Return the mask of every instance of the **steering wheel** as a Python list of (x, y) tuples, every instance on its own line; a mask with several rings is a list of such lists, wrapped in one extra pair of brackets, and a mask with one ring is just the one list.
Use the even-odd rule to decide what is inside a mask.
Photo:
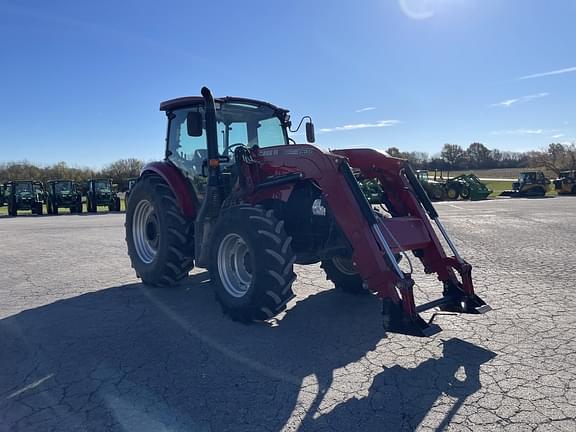
[(238, 142), (240, 143), (235, 143), (231, 145), (230, 145), (226, 148), (226, 152), (231, 153), (233, 153), (233, 151), (231, 151), (232, 148), (240, 146), (246, 146), (246, 144), (244, 143)]

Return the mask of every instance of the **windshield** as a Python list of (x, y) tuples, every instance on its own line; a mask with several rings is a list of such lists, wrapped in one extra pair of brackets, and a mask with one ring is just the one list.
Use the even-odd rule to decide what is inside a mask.
[(72, 191), (72, 182), (56, 182), (54, 187), (56, 193), (68, 192)]
[(418, 172), (418, 176), (420, 180), (427, 181), (428, 181), (428, 172)]
[(31, 182), (23, 182), (21, 183), (16, 183), (15, 185), (15, 189), (16, 193), (21, 193), (26, 192), (31, 193), (33, 190), (33, 186)]
[[(265, 105), (238, 103), (217, 104), (217, 130), (219, 153), (223, 155), (232, 156), (234, 149), (240, 145), (266, 147), (282, 145), (287, 145), (287, 138), (283, 124), (274, 109)], [(202, 135), (198, 137), (188, 136), (186, 118), (190, 111), (204, 112), (204, 106), (198, 106), (173, 111), (174, 118), (170, 121), (168, 148), (171, 154), (179, 159), (189, 161), (196, 161), (194, 170), (199, 172), (202, 162), (206, 159), (207, 147), (205, 128)]]
[(97, 190), (105, 190), (110, 191), (110, 182), (107, 180), (96, 180), (94, 183), (94, 188)]

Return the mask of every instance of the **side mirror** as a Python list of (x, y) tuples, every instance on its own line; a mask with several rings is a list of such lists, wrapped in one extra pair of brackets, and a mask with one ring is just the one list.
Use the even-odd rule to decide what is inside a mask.
[(202, 136), (203, 132), (203, 117), (201, 113), (196, 111), (192, 111), (187, 114), (187, 134), (192, 137), (198, 137)]
[(309, 143), (314, 143), (315, 141), (315, 137), (314, 124), (310, 121), (306, 123), (306, 138)]

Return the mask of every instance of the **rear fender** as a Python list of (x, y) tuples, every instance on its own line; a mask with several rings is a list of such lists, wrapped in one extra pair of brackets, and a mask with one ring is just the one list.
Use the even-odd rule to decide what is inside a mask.
[(197, 211), (196, 201), (194, 191), (180, 171), (173, 165), (166, 161), (159, 161), (147, 164), (143, 169), (140, 175), (142, 177), (155, 174), (161, 177), (166, 182), (173, 192), (177, 200), (177, 202), (184, 215), (189, 218), (195, 218)]

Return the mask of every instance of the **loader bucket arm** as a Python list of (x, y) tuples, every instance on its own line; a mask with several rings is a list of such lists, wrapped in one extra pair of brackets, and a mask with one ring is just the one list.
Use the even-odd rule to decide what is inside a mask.
[[(436, 211), (408, 163), (404, 160), (390, 157), (373, 150), (341, 150), (325, 153), (313, 146), (299, 145), (262, 150), (258, 158), (264, 171), (273, 171), (277, 174), (284, 169), (288, 173), (299, 172), (303, 178), (314, 180), (322, 190), (323, 196), (340, 228), (352, 247), (352, 260), (356, 269), (371, 291), (383, 300), (384, 325), (387, 331), (426, 337), (441, 330), (438, 326), (424, 321), (418, 313), (437, 307), (444, 310), (465, 313), (483, 313), (490, 309), (474, 292), (471, 275), (471, 266), (461, 258), (440, 222)], [(413, 290), (414, 282), (410, 274), (405, 274), (396, 263), (395, 254), (403, 251), (413, 251), (423, 264), (426, 273), (436, 273), (443, 286), (442, 297), (420, 306), (415, 305)], [(361, 189), (351, 169), (358, 170), (363, 178), (379, 180), (394, 217), (384, 219), (376, 215)], [(452, 255), (446, 255), (431, 222), (436, 224), (452, 250)]]

